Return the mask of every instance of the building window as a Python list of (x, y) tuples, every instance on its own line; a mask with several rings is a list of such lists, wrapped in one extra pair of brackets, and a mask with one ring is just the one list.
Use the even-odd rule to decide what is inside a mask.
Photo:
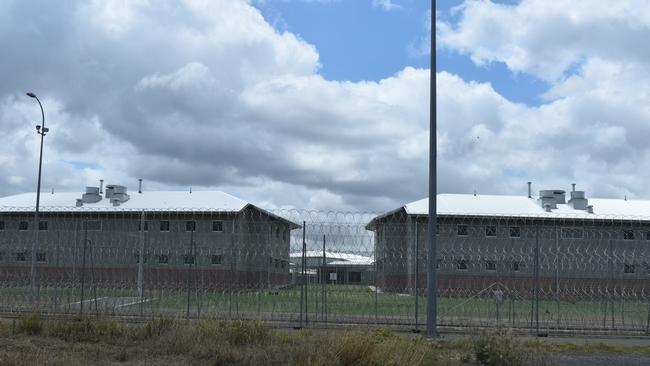
[(286, 241), (286, 230), (283, 230), (282, 233), (282, 240), (285, 241)]
[(623, 233), (623, 239), (626, 240), (634, 240), (634, 231), (630, 230), (624, 230)]
[(489, 225), (485, 227), (485, 236), (488, 237), (496, 237), (497, 235), (497, 227), (494, 225)]
[(459, 270), (467, 270), (468, 268), (468, 264), (466, 260), (457, 260), (456, 263), (456, 269)]
[(191, 265), (195, 263), (195, 256), (193, 255), (185, 255), (183, 256), (184, 264), (189, 265)]
[(584, 236), (584, 232), (582, 228), (562, 228), (562, 237), (565, 239), (582, 239)]
[(274, 268), (279, 268), (280, 261), (279, 259), (275, 259), (274, 262)]
[(348, 272), (348, 281), (351, 283), (360, 283), (361, 281), (361, 272), (355, 271), (353, 272)]
[(492, 260), (487, 260), (485, 263), (485, 269), (489, 271), (496, 271), (496, 261)]
[(520, 238), (521, 236), (521, 228), (518, 226), (511, 226), (509, 232), (511, 238)]
[[(140, 256), (141, 255), (137, 254), (135, 256), (135, 263), (140, 263)], [(149, 256), (145, 255), (143, 257), (143, 263), (147, 263), (148, 259), (148, 257)]]
[(191, 231), (195, 231), (196, 229), (196, 221), (186, 221), (186, 231), (190, 232)]
[(635, 264), (625, 263), (624, 266), (624, 273), (627, 274), (634, 274), (636, 271), (636, 266)]
[(158, 255), (157, 258), (158, 264), (167, 264), (169, 263), (169, 259), (168, 255), (162, 254), (160, 255)]
[(46, 262), (46, 253), (42, 252), (38, 253), (36, 253), (36, 261), (39, 262), (43, 263)]
[(223, 263), (223, 255), (219, 254), (221, 255), (211, 255), (211, 264), (215, 265), (219, 265)]
[(22, 262), (26, 261), (26, 252), (18, 252), (16, 253), (15, 254), (15, 260), (18, 262)]
[(102, 222), (98, 220), (90, 220), (84, 222), (84, 228), (89, 231), (101, 231), (102, 227)]
[(5, 229), (5, 225), (4, 221), (0, 221), (0, 231), (6, 230)]
[(138, 221), (138, 231), (143, 231), (148, 232), (149, 230), (149, 221), (144, 221), (144, 231), (142, 225), (142, 220)]
[(467, 236), (468, 234), (468, 229), (467, 225), (457, 225), (457, 235), (460, 236)]
[(212, 231), (215, 232), (223, 232), (223, 221), (213, 221), (212, 224)]
[[(646, 233), (646, 240), (650, 240), (650, 231), (649, 231), (647, 232)], [(2, 230), (1, 227), (0, 230)]]
[(440, 233), (440, 225), (438, 224), (436, 224), (436, 235), (439, 235)]
[(275, 235), (276, 239), (279, 239), (280, 237), (280, 230), (278, 226), (275, 231)]
[(511, 264), (511, 270), (515, 272), (516, 272), (520, 271), (521, 267), (520, 262), (516, 261), (513, 261)]
[(20, 222), (19, 223), (19, 230), (24, 231), (28, 230), (29, 224), (27, 221), (22, 221)]
[[(287, 268), (286, 267), (287, 262), (286, 261), (282, 261), (281, 264), (281, 268), (283, 269)], [(1, 261), (1, 256), (0, 259)]]
[(47, 231), (48, 229), (48, 221), (39, 221), (39, 230), (42, 231)]
[(170, 221), (164, 220), (165, 221), (160, 221), (160, 231), (163, 232), (169, 232), (170, 230)]

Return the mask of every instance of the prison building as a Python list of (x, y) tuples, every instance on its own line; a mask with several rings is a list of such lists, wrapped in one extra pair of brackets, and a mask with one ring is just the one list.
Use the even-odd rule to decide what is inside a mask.
[[(539, 295), (549, 297), (589, 296), (602, 299), (608, 296), (647, 296), (650, 292), (650, 201), (623, 199), (588, 199), (583, 191), (575, 191), (575, 185), (568, 198), (564, 190), (542, 190), (536, 198), (529, 192), (528, 196), (445, 194), (437, 195), (437, 253), (438, 293), (443, 296), (491, 295), (496, 292), (511, 291), (523, 296)], [(374, 232), (378, 286), (385, 291), (410, 293), (423, 292), (427, 285), (428, 198), (413, 202), (374, 218), (365, 227)]]
[[(315, 251), (311, 250), (304, 253), (300, 251), (290, 253), (292, 278), (294, 283), (300, 283), (304, 273), (305, 282), (316, 283), (341, 284), (370, 285), (374, 284), (375, 277), (374, 268), (374, 261), (372, 257), (352, 253), (325, 251)], [(304, 260), (304, 272), (303, 269), (303, 258)]]
[(103, 187), (87, 187), (85, 193), (55, 192), (41, 194), (38, 230), (33, 230), (36, 193), (28, 193), (0, 198), (0, 281), (5, 286), (21, 286), (29, 283), (34, 235), (38, 235), (35, 253), (36, 269), (36, 282), (41, 285), (66, 286), (84, 280), (99, 286), (132, 286), (141, 281), (146, 288), (170, 288), (182, 286), (191, 281), (202, 288), (221, 289), (225, 288), (252, 289), (286, 285), (290, 280), (289, 263), (290, 231), (301, 226), (250, 203), (220, 191), (148, 191), (129, 194), (126, 187), (118, 185), (108, 185), (104, 192)]

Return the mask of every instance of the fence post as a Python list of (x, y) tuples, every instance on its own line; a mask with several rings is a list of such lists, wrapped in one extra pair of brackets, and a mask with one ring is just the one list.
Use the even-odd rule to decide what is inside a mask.
[(539, 258), (539, 226), (536, 226), (535, 252), (535, 311), (536, 333), (539, 337), (540, 334), (539, 329), (539, 293), (540, 289)]
[(189, 262), (187, 276), (187, 301), (186, 316), (189, 320), (190, 314), (190, 308), (191, 288), (191, 284), (192, 264), (195, 260), (195, 258), (193, 258), (193, 243), (194, 239), (193, 238), (194, 230), (190, 230), (190, 245)]
[(613, 244), (611, 239), (609, 239), (610, 262), (610, 277), (611, 289), (612, 293), (610, 296), (611, 323), (612, 330), (615, 326), (615, 318), (614, 295), (615, 288), (614, 279), (614, 267)]
[(415, 265), (414, 271), (415, 271), (414, 287), (415, 303), (415, 332), (419, 331), (419, 291), (418, 293), (419, 287), (419, 260), (418, 256), (419, 248), (419, 231), (418, 220), (416, 217), (415, 222), (415, 251), (414, 255)]
[(321, 319), (327, 321), (326, 300), (325, 301), (326, 293), (327, 273), (326, 250), (326, 235), (323, 235), (323, 239), (322, 254), (323, 254), (321, 276), (322, 280), (321, 289)]
[(86, 258), (87, 236), (87, 227), (85, 227), (84, 230), (83, 253), (82, 261), (81, 280), (80, 304), (80, 316), (84, 315), (83, 314), (84, 293), (85, 279), (85, 270)]

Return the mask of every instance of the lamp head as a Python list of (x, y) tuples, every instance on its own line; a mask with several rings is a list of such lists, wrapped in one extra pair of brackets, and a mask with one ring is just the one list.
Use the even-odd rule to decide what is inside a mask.
[(36, 98), (36, 95), (35, 94), (31, 92), (27, 92), (26, 95), (32, 98)]

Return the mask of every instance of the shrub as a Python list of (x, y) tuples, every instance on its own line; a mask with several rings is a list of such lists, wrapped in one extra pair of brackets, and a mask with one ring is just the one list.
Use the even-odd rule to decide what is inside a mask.
[(111, 343), (118, 341), (124, 335), (124, 327), (113, 320), (105, 319), (77, 318), (77, 319), (53, 321), (48, 324), (47, 329), (48, 335), (68, 341), (83, 342), (96, 342), (103, 341)]
[(270, 328), (262, 323), (255, 321), (229, 321), (220, 323), (220, 329), (226, 341), (234, 345), (241, 345), (258, 343), (262, 343), (267, 340), (270, 334)]
[(43, 322), (39, 314), (31, 314), (27, 316), (20, 319), (16, 332), (29, 335), (37, 335), (41, 333), (43, 329)]
[(484, 333), (477, 337), (473, 341), (473, 348), (477, 361), (486, 366), (516, 366), (524, 364), (524, 354), (515, 340), (510, 332), (502, 329), (490, 334)]

